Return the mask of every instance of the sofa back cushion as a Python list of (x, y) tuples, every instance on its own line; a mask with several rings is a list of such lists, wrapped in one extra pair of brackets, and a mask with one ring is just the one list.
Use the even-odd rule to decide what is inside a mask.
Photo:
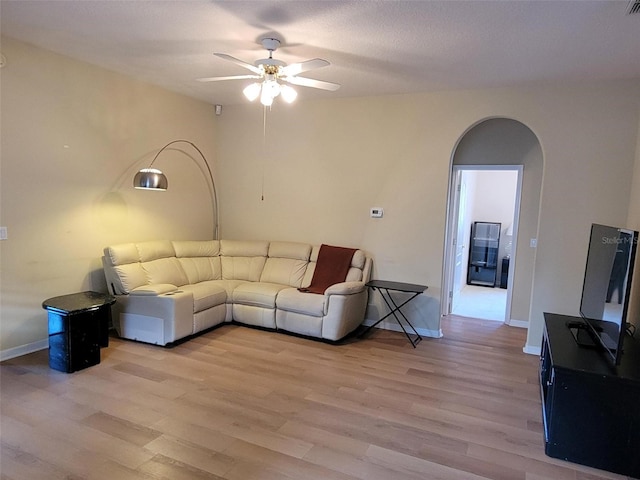
[(171, 284), (179, 287), (189, 283), (187, 276), (178, 259), (174, 257), (164, 258), (142, 263), (142, 267), (147, 277), (147, 284)]
[(171, 284), (177, 286), (182, 286), (188, 283), (187, 275), (177, 259), (173, 245), (170, 241), (150, 241), (136, 244), (138, 249), (142, 268), (146, 274), (147, 284)]
[(114, 294), (128, 294), (132, 290), (136, 288), (147, 284), (147, 278), (145, 273), (139, 260), (139, 253), (135, 243), (129, 243), (111, 246), (104, 249), (104, 254), (103, 261), (106, 279), (109, 287)]
[[(356, 250), (353, 256), (349, 270), (346, 277), (345, 281), (360, 281), (367, 282), (369, 279), (371, 265), (371, 261), (362, 250)], [(310, 258), (310, 262), (307, 268), (302, 284), (303, 287), (308, 287), (311, 283), (317, 262), (320, 246), (314, 246)]]
[(368, 278), (364, 280), (364, 273), (366, 262), (366, 257), (365, 253), (361, 250), (357, 250), (354, 254), (352, 260), (351, 265), (346, 278), (346, 281), (368, 281)]
[(188, 283), (187, 275), (175, 255), (175, 251), (171, 242), (167, 241), (152, 241), (146, 242), (117, 245), (105, 248), (104, 262), (107, 279), (116, 294), (127, 294), (139, 287), (151, 284), (171, 284), (177, 286), (182, 286)]
[(220, 240), (220, 252), (221, 258), (222, 280), (229, 280), (259, 281), (265, 264), (268, 253), (269, 242), (263, 241), (248, 241), (226, 240)]
[(220, 255), (220, 242), (216, 240), (208, 241), (174, 241), (173, 244), (178, 260), (186, 274), (190, 284), (194, 284), (210, 280), (217, 280), (222, 279)]
[(269, 246), (268, 255), (260, 280), (262, 282), (274, 283), (296, 287), (301, 287), (304, 276), (309, 262), (312, 246), (308, 244), (288, 242), (271, 242)]
[[(222, 279), (227, 280), (260, 281), (305, 288), (310, 285), (314, 273), (320, 247), (300, 243), (255, 241), (213, 240), (209, 241), (157, 241), (114, 245), (104, 249), (103, 263), (108, 284), (114, 294), (128, 294), (136, 288), (151, 284), (170, 284), (179, 287), (204, 281)], [(368, 281), (371, 270), (371, 259), (361, 250), (357, 250), (353, 257), (346, 281)]]
[(175, 251), (171, 242), (164, 240), (159, 240), (155, 241), (149, 241), (136, 243), (136, 247), (138, 251), (140, 262), (146, 262), (166, 258), (175, 257)]

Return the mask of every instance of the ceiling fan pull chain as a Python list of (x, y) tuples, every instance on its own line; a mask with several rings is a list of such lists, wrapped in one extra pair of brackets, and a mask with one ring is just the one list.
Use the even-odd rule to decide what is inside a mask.
[(261, 190), (261, 201), (264, 201), (264, 195), (265, 173), (265, 158), (267, 157), (266, 152), (266, 134), (267, 112), (267, 106), (263, 106), (263, 144), (262, 167)]

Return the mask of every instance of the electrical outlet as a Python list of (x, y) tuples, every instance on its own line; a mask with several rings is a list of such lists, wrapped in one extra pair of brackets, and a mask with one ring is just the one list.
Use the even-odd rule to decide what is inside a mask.
[(537, 238), (531, 238), (530, 241), (530, 247), (533, 248), (537, 248)]

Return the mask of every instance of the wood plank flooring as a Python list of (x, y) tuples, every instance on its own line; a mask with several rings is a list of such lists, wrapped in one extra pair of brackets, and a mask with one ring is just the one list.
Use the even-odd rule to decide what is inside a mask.
[(159, 479), (174, 480), (426, 480), (586, 480), (627, 478), (544, 456), (536, 356), (522, 354), (526, 331), (492, 322), (449, 317), (443, 321), (444, 339), (424, 339), (415, 350), (401, 333), (375, 329), (366, 339), (351, 339), (338, 346), (229, 324), (170, 349), (112, 338), (100, 364), (70, 375), (48, 369), (47, 350), (0, 363), (1, 452), (0, 475), (1, 480)]

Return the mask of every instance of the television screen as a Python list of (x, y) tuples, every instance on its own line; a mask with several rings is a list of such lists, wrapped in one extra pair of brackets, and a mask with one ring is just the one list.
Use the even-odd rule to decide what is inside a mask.
[(598, 344), (607, 352), (616, 365), (620, 363), (623, 341), (626, 329), (632, 274), (638, 239), (638, 232), (622, 228), (592, 224), (580, 309), (581, 315)]

